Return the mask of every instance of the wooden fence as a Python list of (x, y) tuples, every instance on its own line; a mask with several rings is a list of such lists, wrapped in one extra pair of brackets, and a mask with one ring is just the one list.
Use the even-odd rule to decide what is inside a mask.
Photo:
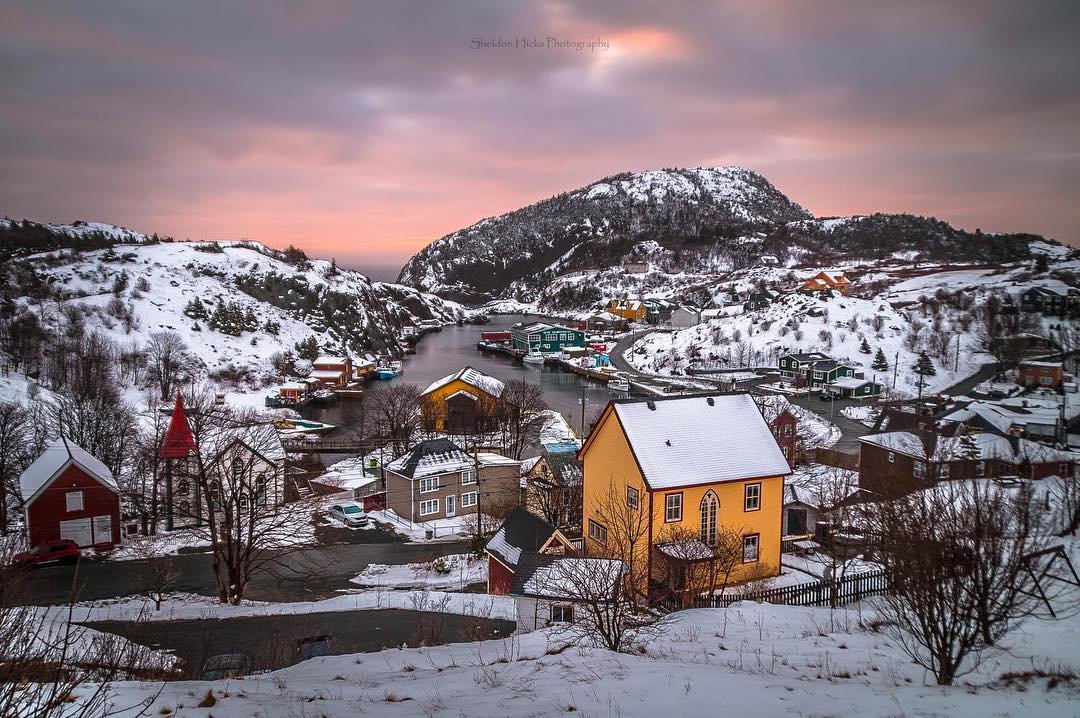
[(700, 608), (723, 608), (739, 601), (753, 601), (788, 605), (803, 606), (837, 607), (849, 604), (867, 597), (886, 593), (889, 588), (888, 578), (884, 569), (847, 576), (840, 580), (827, 582), (823, 580), (750, 592), (743, 594), (727, 594), (700, 598), (696, 605)]

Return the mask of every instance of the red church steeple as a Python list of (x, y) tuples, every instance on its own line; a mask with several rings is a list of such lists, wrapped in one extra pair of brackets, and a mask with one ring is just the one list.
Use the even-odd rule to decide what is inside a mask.
[(171, 420), (159, 453), (162, 458), (180, 458), (188, 456), (192, 452), (197, 451), (197, 446), (189, 425), (181, 396), (178, 391), (174, 409), (172, 413)]

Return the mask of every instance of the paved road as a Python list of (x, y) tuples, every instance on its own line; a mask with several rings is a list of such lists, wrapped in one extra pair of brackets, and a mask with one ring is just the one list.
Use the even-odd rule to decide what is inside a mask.
[[(264, 571), (254, 575), (246, 597), (255, 600), (278, 601), (314, 600), (334, 595), (340, 589), (350, 587), (349, 580), (370, 563), (399, 564), (432, 560), (438, 556), (467, 551), (465, 542), (422, 544), (382, 543), (313, 546), (282, 554), (274, 574)], [(62, 604), (68, 601), (74, 587), (78, 600), (94, 600), (138, 594), (142, 589), (141, 576), (145, 574), (149, 561), (84, 560), (77, 566), (56, 566), (44, 567), (31, 572), (26, 579), (28, 594), (36, 605)], [(216, 595), (210, 553), (192, 553), (172, 557), (180, 576), (171, 587), (172, 591)]]
[(991, 363), (982, 367), (979, 371), (967, 378), (941, 391), (943, 393), (952, 396), (963, 396), (973, 389), (979, 384), (991, 379), (1001, 370), (1001, 365), (997, 363)]

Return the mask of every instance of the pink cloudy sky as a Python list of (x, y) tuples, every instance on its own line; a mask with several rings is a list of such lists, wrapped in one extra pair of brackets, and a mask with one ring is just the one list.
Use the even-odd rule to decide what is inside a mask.
[[(293, 242), (316, 254), (364, 264), (399, 264), (423, 244), (469, 223), (620, 171), (663, 167), (736, 164), (757, 170), (817, 216), (891, 210), (931, 214), (970, 229), (1034, 232), (1076, 243), (1080, 220), (1080, 4), (1067, 2), (665, 2), (326, 2), (129, 2), (6, 3), (0, 38), (0, 214), (49, 221), (96, 219), (185, 238), (252, 238), (277, 246)], [(477, 38), (604, 41), (608, 50), (472, 48)]]

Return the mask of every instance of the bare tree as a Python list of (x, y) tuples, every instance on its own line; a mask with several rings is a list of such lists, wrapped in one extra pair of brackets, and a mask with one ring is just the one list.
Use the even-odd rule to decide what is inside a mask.
[(1030, 554), (1047, 546), (1050, 539), (1042, 514), (1035, 511), (1028, 488), (1006, 489), (990, 481), (952, 480), (869, 508), (874, 550), (887, 569), (894, 589), (880, 599), (880, 608), (891, 636), (914, 662), (933, 672), (938, 683), (946, 686), (978, 664), (983, 650), (1000, 644), (1019, 622), (1038, 609), (1033, 574), (1024, 568)]
[(603, 540), (598, 540), (586, 533), (586, 555), (616, 559), (623, 563), (630, 590), (648, 602), (649, 578), (649, 520), (646, 509), (640, 505), (642, 497), (616, 485), (611, 485), (591, 506), (594, 519), (603, 530)]
[(152, 333), (145, 350), (147, 365), (150, 377), (158, 387), (160, 401), (167, 401), (175, 392), (178, 386), (184, 379), (196, 361), (190, 353), (186, 344), (176, 332), (160, 331)]
[(143, 593), (154, 601), (155, 610), (160, 611), (162, 600), (180, 577), (180, 569), (174, 557), (163, 553), (159, 540), (152, 537), (138, 537), (128, 541), (128, 548), (138, 559), (134, 566)]
[(18, 484), (18, 477), (29, 463), (30, 457), (27, 447), (29, 440), (28, 414), (25, 407), (19, 402), (14, 400), (0, 400), (0, 535), (6, 535), (9, 530), (9, 516), (13, 507), (19, 507), (21, 500)]
[(544, 399), (543, 388), (524, 379), (515, 379), (506, 382), (502, 393), (499, 398), (504, 405), (496, 415), (498, 423), (502, 431), (503, 447), (507, 456), (519, 460), (526, 449), (537, 442), (546, 420), (544, 412), (548, 407)]
[(533, 589), (538, 595), (549, 597), (554, 603), (567, 602), (573, 611), (572, 620), (567, 623), (566, 630), (593, 641), (612, 651), (625, 650), (628, 637), (652, 621), (651, 614), (639, 613), (627, 580), (626, 566), (617, 559), (562, 557), (549, 564), (538, 568), (530, 581)]
[(664, 546), (660, 559), (667, 564), (669, 598), (679, 606), (692, 606), (698, 597), (724, 591), (731, 586), (737, 570), (744, 563), (743, 544), (744, 528), (721, 524), (714, 528), (710, 527), (707, 535), (680, 525), (672, 525), (661, 531), (656, 544)]
[(376, 423), (378, 432), (390, 442), (394, 456), (400, 456), (410, 448), (421, 428), (421, 390), (417, 385), (409, 383), (379, 384), (371, 390), (366, 400), (365, 405)]

